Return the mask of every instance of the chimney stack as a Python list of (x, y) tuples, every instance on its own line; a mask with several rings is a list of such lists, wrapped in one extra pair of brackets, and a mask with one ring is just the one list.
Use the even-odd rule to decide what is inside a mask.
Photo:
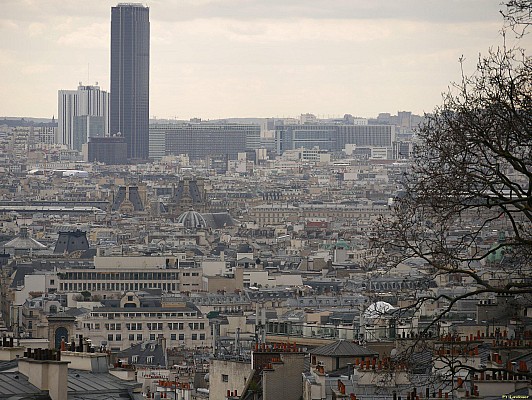
[(19, 372), (27, 376), (30, 383), (41, 390), (47, 390), (52, 400), (67, 400), (68, 384), (68, 361), (58, 361), (59, 357), (55, 351), (43, 351), (37, 348), (33, 353), (29, 348), (27, 352), (27, 358), (23, 358), (19, 360)]

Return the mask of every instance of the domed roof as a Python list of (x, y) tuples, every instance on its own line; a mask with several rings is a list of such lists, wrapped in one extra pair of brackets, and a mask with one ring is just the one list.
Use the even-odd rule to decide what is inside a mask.
[(386, 302), (380, 301), (378, 301), (368, 306), (364, 313), (364, 318), (371, 319), (378, 318), (386, 314), (390, 311), (396, 309), (392, 305)]
[(12, 248), (16, 250), (42, 250), (48, 247), (34, 239), (29, 236), (27, 228), (24, 227), (20, 229), (20, 235), (4, 244), (3, 248)]
[(206, 228), (207, 224), (204, 218), (200, 213), (193, 210), (190, 210), (183, 213), (177, 218), (177, 223), (182, 225), (188, 228)]

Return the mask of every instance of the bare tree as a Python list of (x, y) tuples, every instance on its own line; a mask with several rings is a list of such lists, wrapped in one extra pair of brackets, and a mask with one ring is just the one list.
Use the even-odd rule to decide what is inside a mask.
[[(518, 306), (524, 302), (532, 305), (532, 60), (521, 47), (503, 47), (489, 49), (488, 54), (479, 58), (475, 74), (469, 75), (463, 73), (460, 81), (452, 85), (443, 97), (443, 104), (427, 117), (419, 132), (419, 142), (416, 148), (412, 168), (404, 177), (402, 194), (397, 199), (392, 217), (379, 221), (377, 242), (390, 257), (389, 267), (410, 258), (424, 259), (427, 274), (434, 280), (456, 282), (456, 292), (427, 290), (417, 294), (407, 312), (419, 311), (428, 303), (439, 304), (430, 324), (417, 334), (417, 347), (439, 323), (446, 319), (459, 302), (468, 299), (488, 299), (495, 296), (503, 296), (514, 305), (504, 316), (508, 318), (520, 318)], [(439, 345), (431, 344), (431, 348), (446, 362), (445, 369), (454, 373), (466, 369), (473, 375), (483, 368), (466, 362), (468, 356), (474, 359), (474, 347), (455, 344), (450, 332)], [(509, 26), (519, 33), (521, 39), (525, 38), (531, 19), (532, 3), (528, 0), (511, 0), (503, 13)], [(459, 354), (445, 349), (449, 344), (460, 347)], [(517, 374), (527, 375), (526, 371), (513, 371)]]
[(524, 36), (527, 32), (532, 20), (532, 8), (530, 4), (530, 0), (510, 0), (505, 3), (505, 9), (501, 11), (501, 13), (507, 22), (507, 26), (511, 29), (520, 37)]

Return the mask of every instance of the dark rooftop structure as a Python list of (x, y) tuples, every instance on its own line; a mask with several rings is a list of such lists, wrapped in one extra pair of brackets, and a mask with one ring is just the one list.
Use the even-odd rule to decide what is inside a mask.
[(126, 139), (121, 136), (112, 136), (110, 137), (91, 137), (88, 143), (88, 162), (100, 162), (109, 165), (127, 164), (127, 146)]
[(202, 214), (208, 226), (214, 229), (219, 229), (236, 225), (236, 222), (228, 212), (220, 212), (218, 213), (206, 213)]
[(86, 232), (82, 231), (78, 229), (79, 230), (73, 231), (65, 231), (59, 232), (59, 236), (54, 249), (54, 254), (62, 254), (64, 253), (69, 254), (76, 251), (85, 251), (89, 249), (88, 241), (86, 236)]
[(169, 208), (173, 214), (178, 215), (186, 211), (193, 209), (201, 211), (204, 211), (205, 205), (205, 196), (204, 181), (201, 179), (197, 179), (187, 176), (180, 179), (172, 190), (169, 207)]
[(127, 360), (127, 365), (137, 365), (159, 367), (167, 367), (167, 360), (165, 348), (163, 341), (162, 340), (158, 342), (147, 342), (139, 343), (119, 352), (117, 355), (117, 359), (122, 361)]
[(144, 211), (144, 206), (137, 186), (120, 186), (116, 194), (111, 207), (112, 211), (116, 211), (119, 210), (123, 203), (126, 202), (130, 203), (134, 211)]

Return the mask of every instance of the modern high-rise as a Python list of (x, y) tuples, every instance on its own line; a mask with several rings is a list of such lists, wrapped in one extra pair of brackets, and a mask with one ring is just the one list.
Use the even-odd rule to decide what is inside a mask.
[(81, 82), (76, 90), (58, 90), (58, 125), (56, 143), (62, 144), (66, 145), (70, 149), (74, 148), (74, 143), (87, 143), (87, 137), (96, 136), (100, 136), (102, 127), (98, 127), (99, 133), (95, 134), (90, 132), (86, 132), (84, 141), (78, 134), (75, 129), (75, 118), (81, 116), (99, 117), (103, 124), (103, 132), (105, 136), (109, 131), (109, 125), (108, 121), (109, 113), (109, 96), (107, 92), (102, 90), (96, 85), (82, 85)]
[(72, 148), (79, 151), (82, 151), (83, 145), (87, 143), (92, 139), (96, 137), (105, 137), (105, 124), (104, 117), (89, 115), (74, 116), (73, 127), (74, 135), (72, 144)]
[(149, 155), (149, 79), (150, 35), (149, 8), (137, 3), (121, 3), (111, 9), (111, 69), (110, 134), (114, 135), (120, 132), (127, 142), (127, 158), (137, 160), (148, 159)]

